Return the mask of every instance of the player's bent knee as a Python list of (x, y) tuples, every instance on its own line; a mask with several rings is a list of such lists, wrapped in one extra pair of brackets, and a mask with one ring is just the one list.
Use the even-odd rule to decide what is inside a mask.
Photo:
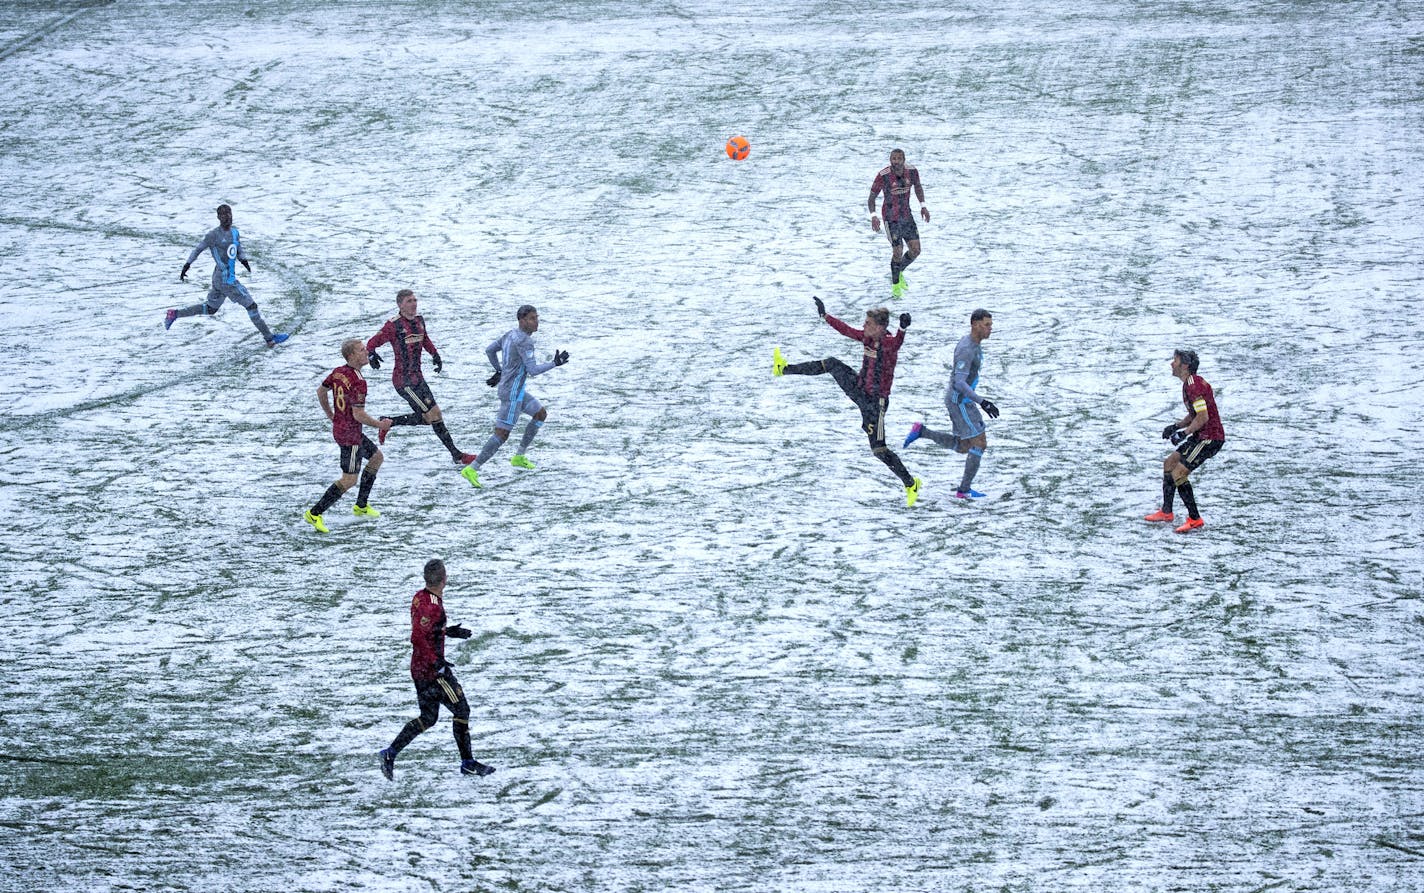
[(536, 421), (543, 422), (547, 420), (548, 414), (546, 408), (541, 408), (533, 417)]

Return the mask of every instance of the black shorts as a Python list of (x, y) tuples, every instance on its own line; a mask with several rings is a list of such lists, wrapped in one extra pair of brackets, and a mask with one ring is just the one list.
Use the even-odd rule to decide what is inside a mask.
[(397, 388), (398, 393), (404, 398), (414, 411), (423, 414), (436, 407), (436, 401), (427, 383), (423, 380), (415, 385), (407, 384)]
[(340, 467), (344, 474), (356, 474), (360, 472), (361, 463), (374, 455), (378, 452), (378, 447), (369, 437), (363, 434), (361, 443), (356, 445), (340, 445)]
[(1176, 446), (1176, 450), (1183, 464), (1190, 470), (1196, 470), (1208, 459), (1215, 455), (1223, 447), (1224, 441), (1200, 440), (1196, 436), (1191, 436)]
[(892, 247), (903, 242), (918, 241), (920, 238), (915, 220), (908, 216), (905, 220), (895, 221), (885, 221), (886, 232)]

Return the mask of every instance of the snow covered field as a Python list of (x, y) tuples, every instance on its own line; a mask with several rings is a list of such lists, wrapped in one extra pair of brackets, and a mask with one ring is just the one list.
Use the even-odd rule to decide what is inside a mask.
[[(1417, 3), (664, 3), (5, 3), (0, 28), (0, 478), (0, 890), (556, 891), (1424, 890), (1424, 560), (1417, 450), (1424, 427), (1420, 299), (1424, 233), (1424, 7)], [(482, 350), (528, 301), (541, 309), (541, 354), (568, 348), (572, 363), (533, 382), (551, 412), (527, 473), (509, 467), (507, 445), (470, 489), (426, 430), (396, 429), (365, 520), (338, 503), (321, 538), (300, 519), (339, 471), (315, 391), (344, 338), (374, 334), (403, 286), (415, 289), (447, 370), (430, 382), (461, 447), (478, 450), (495, 412)], [(981, 390), (1001, 407), (977, 486), (996, 498), (970, 506), (953, 499), (963, 460), (922, 441), (901, 453), (927, 492), (915, 509), (865, 444), (854, 409), (828, 379), (770, 377), (773, 345), (793, 361), (859, 353), (814, 316), (813, 293), (850, 321), (889, 299), (886, 249), (863, 210), (871, 177), (897, 145), (920, 167), (933, 216), (901, 310), (914, 314), (889, 412), (895, 446), (916, 419), (941, 427), (949, 357), (977, 305), (995, 313)], [(408, 601), (429, 556), (450, 564), (449, 615), (477, 632), (449, 649), (472, 704), (476, 755), (500, 770), (487, 780), (459, 777), (448, 717), (405, 751), (389, 784), (373, 757), (417, 710), (408, 677)], [(1194, 479), (1207, 528), (1187, 537), (1139, 520), (1158, 500), (1163, 424), (1182, 413), (1167, 361), (1177, 345), (1199, 350), (1230, 440)], [(267, 352), (239, 307), (162, 330), (163, 310), (201, 299), (210, 261), (176, 272), (228, 201), (254, 262), (246, 283), (288, 345)], [(406, 412), (386, 372), (368, 372), (372, 413)], [(751, 138), (751, 159), (732, 163), (720, 147), (735, 132)]]

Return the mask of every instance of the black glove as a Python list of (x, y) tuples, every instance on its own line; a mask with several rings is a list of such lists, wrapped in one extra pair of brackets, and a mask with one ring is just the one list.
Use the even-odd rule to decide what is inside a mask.
[(899, 316), (899, 325), (900, 329), (907, 329), (911, 323), (911, 317), (909, 313), (901, 313)]
[(443, 369), (443, 360), (439, 354), (432, 354), (432, 367), (437, 374), (441, 373)]
[(1175, 446), (1187, 439), (1188, 435), (1186, 431), (1180, 429), (1174, 430), (1170, 438), (1171, 444)]
[(491, 387), (495, 387), (501, 382), (502, 372), (497, 370), (486, 380), (486, 384)]
[(1174, 423), (1166, 425), (1162, 431), (1162, 439), (1166, 440), (1170, 440), (1175, 432), (1177, 431), (1177, 425)]
[(249, 274), (251, 274), (252, 270), (250, 262), (246, 259), (239, 259), (240, 262), (244, 267)]
[(369, 364), (374, 369), (379, 369), (381, 365), (381, 357), (376, 352), (369, 352)]
[(566, 364), (569, 360), (569, 352), (565, 350), (566, 351), (556, 351), (554, 355), (553, 361), (556, 367)]
[(992, 419), (997, 419), (1000, 414), (998, 407), (989, 400), (981, 400), (980, 406), (985, 413)]
[(826, 312), (823, 301), (817, 296), (813, 296), (813, 300), (815, 304), (818, 315), (824, 319)]
[(180, 281), (186, 281), (186, 276), (190, 268), (190, 264), (185, 264), (182, 268), (180, 272)]
[(446, 633), (448, 637), (460, 639), (469, 639), (472, 635), (472, 631), (458, 624), (447, 626)]

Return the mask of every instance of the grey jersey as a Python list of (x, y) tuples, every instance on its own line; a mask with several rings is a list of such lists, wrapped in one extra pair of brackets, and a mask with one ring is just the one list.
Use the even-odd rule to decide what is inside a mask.
[(971, 335), (966, 335), (957, 343), (953, 360), (954, 365), (952, 378), (946, 396), (946, 404), (963, 403), (979, 404), (980, 399), (975, 390), (978, 382), (984, 354), (981, 344), (976, 344)]
[(215, 265), (213, 276), (213, 285), (221, 283), (231, 284), (236, 282), (236, 262), (248, 260), (240, 240), (240, 235), (236, 225), (225, 231), (220, 225), (207, 233), (203, 239), (192, 251), (187, 261), (187, 265), (191, 265), (204, 250), (208, 250), (212, 255)]
[(533, 337), (516, 327), (489, 345), (486, 350), (487, 357), (493, 367), (501, 372), (498, 394), (501, 400), (511, 399), (511, 395), (522, 399), (528, 377), (537, 376), (555, 367), (553, 362), (540, 364), (536, 361)]

